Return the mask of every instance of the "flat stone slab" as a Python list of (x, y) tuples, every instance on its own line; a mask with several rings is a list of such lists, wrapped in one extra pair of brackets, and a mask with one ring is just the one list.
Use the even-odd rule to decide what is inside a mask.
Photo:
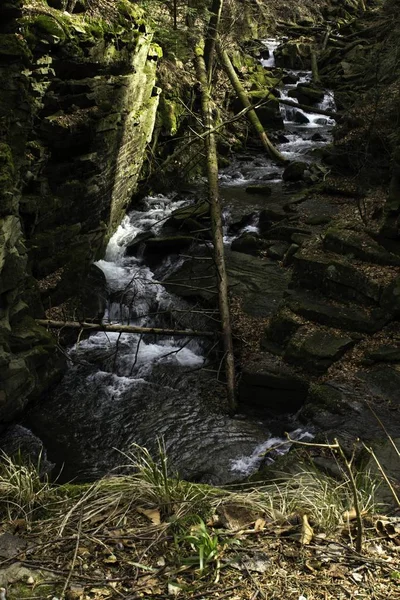
[(389, 252), (382, 246), (365, 233), (347, 229), (343, 229), (329, 228), (325, 234), (323, 244), (326, 249), (337, 253), (354, 257), (376, 264), (398, 266), (400, 265), (400, 257)]
[(304, 286), (309, 289), (319, 289), (331, 296), (358, 301), (363, 304), (379, 304), (383, 290), (383, 285), (371, 275), (352, 264), (343, 257), (338, 256), (333, 258), (321, 252), (312, 252), (301, 250), (294, 255), (294, 281), (300, 286)]
[(314, 321), (320, 324), (335, 327), (346, 330), (372, 333), (381, 329), (389, 319), (388, 315), (379, 309), (367, 310), (357, 306), (352, 306), (337, 302), (333, 303), (327, 298), (311, 292), (306, 292), (299, 290), (295, 290), (286, 298), (286, 306), (293, 312), (309, 320)]
[[(269, 259), (264, 259), (233, 251), (227, 250), (226, 257), (230, 292), (241, 299), (243, 310), (249, 315), (257, 317), (267, 317), (274, 313), (281, 302), (286, 291), (291, 275), (284, 269)], [(183, 297), (199, 298), (207, 303), (216, 303), (217, 298), (216, 294), (214, 265), (212, 261), (188, 260), (171, 276), (166, 279), (169, 291)]]
[(284, 356), (285, 360), (298, 365), (311, 372), (321, 373), (327, 370), (333, 363), (344, 355), (354, 344), (354, 340), (348, 336), (339, 334), (333, 331), (309, 328), (307, 325), (299, 328), (288, 344)]

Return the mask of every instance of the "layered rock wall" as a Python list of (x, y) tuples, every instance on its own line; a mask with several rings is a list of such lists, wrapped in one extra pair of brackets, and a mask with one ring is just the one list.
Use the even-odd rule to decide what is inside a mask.
[(101, 257), (108, 239), (118, 225), (135, 189), (147, 144), (152, 134), (158, 102), (158, 90), (155, 86), (155, 73), (160, 48), (154, 45), (140, 10), (128, 2), (120, 2), (118, 14), (107, 20), (101, 16), (88, 18), (85, 14), (72, 15), (50, 7), (16, 0), (8, 0), (0, 6), (0, 355), (0, 421), (9, 422), (22, 410), (28, 399), (43, 392), (60, 374), (63, 362), (56, 352), (53, 338), (35, 323), (34, 318), (43, 317), (45, 309), (52, 309), (78, 293), (85, 282), (92, 262)]

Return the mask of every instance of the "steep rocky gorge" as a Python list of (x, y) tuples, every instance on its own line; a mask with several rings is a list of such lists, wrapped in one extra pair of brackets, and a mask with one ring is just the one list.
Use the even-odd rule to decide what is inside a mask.
[[(255, 102), (272, 89), (279, 97), (282, 75), (291, 89), (289, 96), (314, 107), (324, 104), (325, 92), (310, 84), (311, 48), (328, 34), (328, 47), (320, 53), (319, 65), (324, 87), (335, 89), (339, 112), (346, 112), (335, 131), (335, 144), (328, 145), (330, 122), (292, 109), (282, 113), (274, 100), (258, 111), (267, 129), (280, 128), (289, 121), (289, 130), (273, 132), (272, 137), (293, 163), (283, 172), (270, 164), (245, 126), (232, 127), (220, 142), (222, 162), (230, 163), (220, 177), (226, 220), (227, 257), (237, 330), (237, 354), (240, 359), (239, 407), (261, 414), (270, 422), (282, 413), (287, 423), (296, 410), (302, 424), (349, 441), (364, 433), (369, 440), (380, 435), (379, 424), (369, 412), (368, 399), (393, 436), (400, 433), (395, 401), (399, 382), (399, 250), (398, 245), (399, 183), (395, 136), (382, 135), (396, 115), (395, 100), (385, 113), (376, 98), (372, 104), (363, 84), (362, 64), (380, 52), (385, 57), (391, 49), (351, 39), (369, 28), (368, 16), (360, 17), (358, 1), (349, 1), (316, 4), (305, 2), (302, 11), (291, 3), (280, 14), (289, 21), (277, 25), (275, 12), (262, 23), (279, 36), (288, 34), (289, 40), (280, 40), (264, 66), (247, 54), (260, 43), (245, 43), (236, 57), (236, 69), (249, 79), (248, 92)], [(103, 257), (108, 239), (117, 228), (132, 197), (155, 121), (159, 90), (154, 87), (158, 50), (136, 5), (127, 4), (118, 24), (90, 21), (52, 9), (38, 12), (15, 1), (5, 5), (0, 58), (5, 84), (0, 96), (2, 113), (2, 225), (4, 234), (1, 293), (3, 355), (0, 365), (3, 422), (13, 421), (28, 400), (36, 398), (61, 376), (64, 358), (55, 352), (54, 338), (35, 324), (34, 317), (72, 315), (98, 318), (104, 311), (104, 274), (92, 263)], [(102, 443), (107, 445), (98, 474), (107, 472), (115, 439), (145, 442), (163, 429), (180, 433), (171, 456), (191, 462), (190, 450), (202, 431), (204, 456), (193, 477), (209, 476), (210, 456), (219, 447), (227, 466), (231, 458), (227, 442), (218, 439), (221, 430), (250, 449), (251, 426), (219, 416), (213, 426), (207, 421), (203, 404), (210, 382), (200, 385), (174, 368), (155, 367), (161, 386), (146, 383), (145, 390), (129, 381), (134, 366), (146, 371), (139, 347), (118, 338), (115, 348), (122, 360), (118, 367), (95, 338), (84, 349), (92, 362), (88, 379), (84, 367), (71, 370), (60, 393), (31, 412), (28, 423), (51, 445), (54, 420), (59, 421), (59, 445), (67, 447), (73, 406), (81, 436), (81, 454), (94, 455)], [(108, 257), (102, 269), (119, 282), (110, 299), (131, 293), (134, 307), (141, 302), (121, 266), (141, 264), (139, 272), (155, 286), (142, 261), (164, 280), (168, 291), (212, 312), (214, 306), (209, 271), (201, 266), (201, 245), (207, 247), (209, 218), (198, 186), (172, 200), (181, 206), (171, 215), (171, 197), (149, 197), (121, 228), (143, 228), (126, 251), (133, 259)], [(174, 147), (183, 111), (173, 85), (163, 91), (156, 131), (168, 144), (152, 145), (158, 152)], [(85, 399), (92, 401), (91, 417), (98, 417), (96, 447), (87, 433)], [(193, 343), (181, 355), (197, 366), (202, 359)], [(158, 287), (158, 307), (174, 312)], [(189, 254), (191, 246), (196, 258), (181, 265), (178, 252)], [(108, 410), (118, 415), (118, 422), (105, 429)], [(131, 424), (141, 419), (147, 423), (140, 435)], [(171, 275), (162, 263), (167, 255), (175, 266)], [(228, 106), (237, 112), (236, 99), (226, 93)], [(152, 209), (165, 223), (148, 220)], [(157, 415), (157, 432), (152, 430), (151, 412)], [(89, 386), (91, 376), (100, 382), (94, 390)], [(192, 405), (185, 403), (189, 381)], [(256, 440), (266, 440), (258, 424)], [(74, 463), (75, 441), (68, 449)], [(308, 125), (320, 127), (312, 137)], [(238, 172), (244, 183), (235, 189)], [(110, 250), (122, 247), (121, 237)], [(149, 356), (154, 344), (144, 345)], [(135, 396), (139, 410), (131, 410)], [(362, 101), (354, 101), (354, 88)], [(183, 314), (188, 307), (176, 303)], [(350, 45), (341, 39), (350, 35)]]
[[(0, 125), (1, 129), (0, 162), (1, 170), (0, 191), (0, 418), (3, 423), (12, 420), (23, 408), (29, 398), (36, 397), (61, 375), (64, 359), (55, 350), (55, 340), (33, 320), (44, 315), (44, 309), (59, 306), (72, 297), (83, 296), (95, 285), (102, 287), (103, 274), (90, 265), (104, 253), (107, 241), (118, 225), (135, 189), (146, 146), (152, 134), (158, 103), (158, 90), (155, 86), (155, 75), (160, 48), (152, 43), (152, 33), (148, 32), (141, 9), (127, 2), (120, 3), (118, 23), (110, 23), (99, 17), (84, 21), (80, 16), (18, 0), (9, 0), (0, 6)], [(91, 309), (94, 317), (103, 310), (94, 300)]]

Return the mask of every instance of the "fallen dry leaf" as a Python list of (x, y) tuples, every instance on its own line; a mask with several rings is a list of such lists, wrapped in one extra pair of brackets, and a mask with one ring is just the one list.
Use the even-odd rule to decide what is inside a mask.
[(260, 531), (264, 530), (266, 521), (264, 519), (260, 518), (258, 518), (255, 522), (254, 526), (254, 530), (256, 531)]
[(313, 530), (308, 521), (307, 515), (303, 515), (302, 518), (302, 527), (300, 539), (300, 543), (303, 545), (308, 545), (312, 541), (314, 533)]
[(146, 509), (141, 507), (137, 507), (136, 510), (147, 518), (155, 525), (160, 525), (161, 523), (161, 519), (159, 510), (155, 509)]

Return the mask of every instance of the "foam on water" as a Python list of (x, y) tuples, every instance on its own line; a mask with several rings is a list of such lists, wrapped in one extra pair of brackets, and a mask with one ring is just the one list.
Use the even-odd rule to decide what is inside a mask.
[[(279, 456), (287, 453), (292, 445), (287, 439), (279, 437), (272, 437), (261, 444), (259, 444), (249, 456), (242, 456), (232, 461), (231, 466), (231, 470), (243, 476), (248, 476), (257, 471), (263, 461), (272, 462)], [(297, 441), (304, 440), (311, 440), (314, 436), (310, 433), (301, 429), (297, 429), (289, 434), (290, 438)], [(268, 451), (272, 455), (268, 458)]]

